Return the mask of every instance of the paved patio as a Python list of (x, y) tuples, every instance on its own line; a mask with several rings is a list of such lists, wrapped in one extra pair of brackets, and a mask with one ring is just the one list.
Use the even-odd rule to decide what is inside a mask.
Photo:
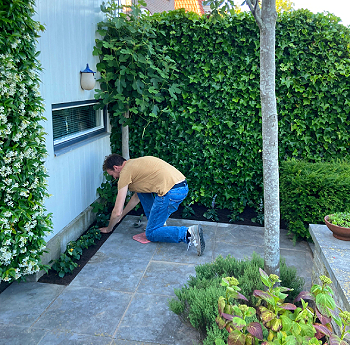
[[(198, 343), (198, 334), (192, 327), (182, 324), (177, 316), (168, 309), (168, 299), (174, 296), (174, 288), (179, 288), (184, 285), (190, 275), (195, 275), (195, 265), (213, 261), (219, 254), (225, 257), (229, 254), (239, 259), (250, 256), (254, 251), (263, 256), (263, 228), (240, 225), (168, 219), (168, 224), (190, 225), (199, 223), (203, 226), (206, 242), (206, 249), (203, 256), (198, 257), (193, 246), (188, 252), (184, 243), (177, 244), (155, 243), (142, 244), (133, 240), (132, 236), (140, 232), (142, 228), (134, 229), (133, 224), (139, 217), (127, 216), (69, 286), (35, 283), (12, 283), (0, 296), (0, 344), (9, 345), (49, 345), (53, 344), (94, 345), (161, 345), (190, 345)], [(307, 290), (311, 285), (312, 252), (307, 242), (299, 242), (295, 246), (285, 230), (281, 230), (281, 256), (286, 258), (287, 264), (297, 266), (299, 275), (305, 278)]]

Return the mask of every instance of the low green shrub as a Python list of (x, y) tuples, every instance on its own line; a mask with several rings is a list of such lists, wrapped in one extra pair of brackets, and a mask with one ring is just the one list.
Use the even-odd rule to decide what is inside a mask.
[(97, 225), (102, 226), (107, 226), (110, 216), (112, 210), (115, 202), (118, 191), (117, 181), (113, 179), (113, 177), (109, 175), (105, 172), (104, 174), (105, 180), (97, 190), (98, 196), (99, 194), (99, 199), (92, 204), (93, 212), (96, 213), (96, 217)]
[[(230, 256), (225, 257), (219, 256), (214, 262), (196, 266), (196, 276), (191, 276), (185, 286), (180, 289), (175, 289), (176, 298), (169, 300), (169, 308), (183, 320), (190, 322), (206, 339), (203, 344), (210, 344), (209, 339), (217, 339), (218, 333), (222, 335), (222, 339), (227, 339), (227, 330), (222, 330), (218, 331), (216, 325), (215, 321), (217, 314), (217, 301), (219, 297), (225, 293), (225, 288), (220, 285), (222, 278), (229, 276), (235, 276), (241, 283), (240, 288), (243, 295), (250, 297), (248, 304), (252, 306), (256, 304), (257, 300), (253, 295), (254, 289), (263, 289), (263, 284), (260, 279), (259, 268), (263, 268), (264, 264), (264, 260), (257, 254), (253, 252), (252, 259), (240, 260)], [(283, 285), (293, 289), (288, 297), (288, 301), (292, 301), (298, 294), (301, 290), (304, 284), (303, 278), (297, 276), (295, 267), (287, 267), (284, 259), (281, 259), (280, 268), (280, 274)]]
[(58, 273), (58, 276), (62, 278), (67, 274), (70, 274), (77, 266), (77, 262), (80, 258), (82, 254), (83, 250), (95, 244), (95, 240), (101, 239), (101, 234), (97, 226), (93, 226), (76, 241), (72, 241), (68, 243), (67, 247), (65, 252), (61, 254), (59, 258), (50, 262), (53, 263), (51, 268)]
[[(260, 268), (261, 280), (265, 286), (263, 290), (254, 290), (253, 294), (258, 299), (258, 303), (253, 308), (236, 300), (248, 300), (245, 296), (240, 293), (239, 283), (237, 279), (233, 277), (222, 278), (222, 286), (226, 287), (225, 295), (218, 298), (218, 314), (216, 321), (219, 329), (226, 329), (229, 333), (227, 341), (228, 345), (249, 345), (268, 344), (275, 345), (290, 344), (319, 345), (325, 343), (335, 345), (346, 345), (350, 337), (350, 312), (344, 311), (337, 306), (333, 298), (334, 293), (329, 285), (333, 282), (327, 277), (321, 275), (322, 286), (315, 284), (310, 291), (302, 291), (295, 300), (297, 304), (285, 302), (290, 289), (279, 284), (281, 281), (277, 275), (273, 274), (268, 275)], [(215, 340), (215, 345), (225, 345), (226, 343), (219, 335)], [(332, 321), (340, 328), (339, 336), (333, 332)], [(256, 320), (251, 319), (256, 316)]]
[(314, 224), (323, 223), (324, 216), (337, 212), (344, 212), (350, 210), (350, 162), (346, 161), (315, 163), (294, 160), (290, 161), (281, 162), (280, 169), (280, 200), (281, 218), (286, 221), (287, 225), (289, 231), (294, 234), (295, 238), (300, 237), (306, 239), (311, 239), (308, 229), (309, 224)]
[(335, 213), (331, 215), (329, 215), (328, 221), (333, 224), (338, 226), (343, 227), (350, 228), (350, 212), (343, 212), (345, 213), (338, 212), (340, 213)]

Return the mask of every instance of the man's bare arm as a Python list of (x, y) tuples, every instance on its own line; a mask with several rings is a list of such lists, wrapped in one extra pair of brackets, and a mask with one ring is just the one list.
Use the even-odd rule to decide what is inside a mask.
[(100, 228), (101, 233), (107, 233), (111, 232), (116, 224), (122, 219), (123, 215), (123, 210), (126, 197), (128, 189), (128, 186), (125, 186), (118, 191), (118, 194), (116, 200), (115, 205), (112, 211), (111, 216), (108, 227)]
[(138, 197), (137, 193), (134, 193), (132, 197), (130, 199), (128, 203), (125, 207), (122, 213), (122, 218), (128, 214), (140, 201), (140, 199)]
[[(122, 211), (120, 216), (118, 216), (120, 209), (119, 208), (119, 204), (117, 204), (119, 193), (122, 191), (123, 187), (118, 193), (117, 199), (116, 201), (115, 208), (117, 207), (116, 211), (113, 215), (114, 210), (114, 208), (112, 212), (110, 222), (109, 221), (109, 226), (104, 228), (100, 228), (100, 232), (106, 233), (111, 232), (116, 224), (134, 208), (140, 201), (138, 197), (137, 193), (134, 193), (128, 203)], [(126, 196), (125, 194), (124, 203), (125, 201)]]

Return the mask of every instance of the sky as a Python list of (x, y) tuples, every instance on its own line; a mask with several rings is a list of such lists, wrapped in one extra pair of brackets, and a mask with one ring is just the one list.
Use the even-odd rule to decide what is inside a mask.
[[(341, 23), (346, 26), (350, 25), (350, 0), (291, 0), (294, 4), (294, 9), (306, 8), (307, 9), (314, 13), (322, 12), (326, 11), (331, 13), (342, 19)], [(241, 8), (244, 10), (249, 10), (248, 6), (246, 4)], [(236, 2), (239, 3), (239, 1)]]
[(314, 13), (320, 12), (327, 11), (334, 14), (342, 19), (342, 24), (346, 26), (350, 25), (350, 0), (333, 0), (335, 1), (327, 0), (291, 0), (294, 4), (294, 9), (306, 8), (307, 9)]

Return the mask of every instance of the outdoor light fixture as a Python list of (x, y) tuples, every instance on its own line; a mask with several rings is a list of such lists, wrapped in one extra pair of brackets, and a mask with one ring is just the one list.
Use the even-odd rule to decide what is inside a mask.
[(87, 63), (85, 70), (84, 70), (80, 72), (81, 76), (81, 88), (84, 90), (91, 90), (94, 88), (95, 84), (96, 80), (95, 82), (94, 74), (95, 72), (90, 69), (88, 64)]

